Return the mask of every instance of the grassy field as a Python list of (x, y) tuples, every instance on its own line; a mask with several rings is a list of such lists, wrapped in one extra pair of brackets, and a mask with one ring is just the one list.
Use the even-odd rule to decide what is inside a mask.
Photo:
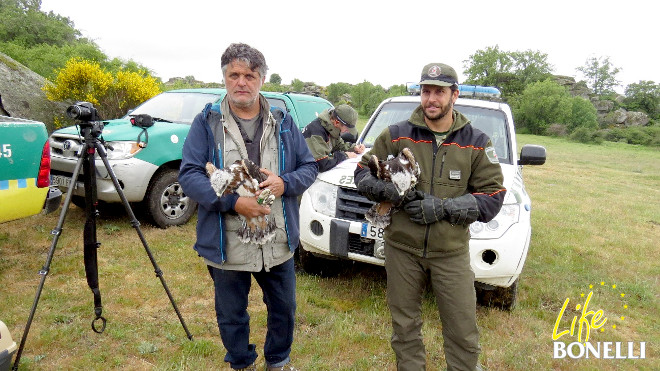
[[(484, 307), (477, 308), (482, 350), (481, 363), (488, 370), (659, 370), (660, 366), (660, 151), (610, 142), (595, 147), (551, 138), (519, 135), (519, 145), (530, 143), (545, 145), (549, 155), (545, 165), (524, 168), (527, 188), (533, 199), (533, 238), (519, 288), (519, 303), (512, 313)], [(143, 224), (142, 229), (194, 339), (189, 342), (137, 236), (122, 212), (106, 213), (98, 225), (100, 282), (107, 328), (103, 334), (93, 333), (89, 325), (94, 317), (92, 296), (85, 282), (82, 252), (83, 210), (70, 207), (21, 361), (21, 370), (79, 369), (182, 370), (227, 369), (214, 315), (212, 283), (200, 258), (190, 249), (194, 239), (194, 224), (162, 230)], [(353, 263), (337, 277), (325, 278), (299, 273), (297, 322), (292, 356), (297, 367), (307, 370), (394, 370), (394, 357), (389, 345), (391, 329), (385, 299), (385, 274), (382, 268)], [(0, 319), (7, 324), (17, 344), (22, 335), (51, 242), (50, 231), (57, 225), (57, 213), (0, 224)], [(607, 321), (600, 329), (591, 329), (589, 342), (634, 342), (638, 353), (640, 342), (646, 342), (646, 360), (604, 359), (553, 359), (553, 328), (565, 300), (570, 300), (557, 332), (569, 329), (571, 320), (582, 313), (575, 306), (584, 302), (589, 292), (593, 292), (588, 310), (602, 310)], [(425, 337), (429, 370), (444, 370), (441, 328), (432, 296), (424, 300)], [(259, 350), (263, 347), (266, 311), (257, 284), (250, 294), (253, 339)], [(577, 341), (577, 333), (560, 338), (567, 344)]]

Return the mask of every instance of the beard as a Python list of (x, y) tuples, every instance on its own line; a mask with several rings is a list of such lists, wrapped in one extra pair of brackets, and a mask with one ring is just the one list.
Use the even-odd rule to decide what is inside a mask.
[(439, 120), (445, 117), (451, 110), (453, 106), (453, 105), (450, 101), (448, 104), (443, 107), (441, 106), (437, 107), (442, 109), (437, 113), (433, 115), (432, 115), (427, 112), (427, 107), (423, 105), (423, 113), (426, 118), (433, 121)]
[(258, 95), (251, 98), (247, 100), (240, 100), (236, 98), (231, 94), (229, 94), (229, 99), (231, 103), (233, 103), (234, 106), (238, 108), (245, 109), (250, 108), (256, 101), (258, 97)]

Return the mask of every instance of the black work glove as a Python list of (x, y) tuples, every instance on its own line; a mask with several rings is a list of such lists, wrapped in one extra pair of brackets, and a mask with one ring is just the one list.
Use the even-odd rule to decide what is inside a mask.
[(411, 201), (404, 206), (404, 210), (408, 213), (412, 221), (419, 224), (431, 224), (443, 219), (445, 215), (444, 213), (443, 200), (431, 195), (425, 194), (423, 199)]
[(452, 225), (460, 224), (465, 226), (477, 220), (480, 214), (476, 200), (473, 195), (468, 194), (454, 198), (441, 199), (428, 194), (421, 200), (415, 200), (410, 202), (404, 206), (404, 210), (409, 214), (412, 221), (421, 224), (430, 224), (445, 219)]
[(399, 206), (413, 200), (423, 198), (423, 193), (419, 191), (409, 190), (401, 196), (393, 183), (378, 179), (369, 173), (361, 179), (357, 185), (358, 192), (366, 197), (370, 200), (376, 202), (382, 202), (386, 201), (390, 202), (396, 206)]

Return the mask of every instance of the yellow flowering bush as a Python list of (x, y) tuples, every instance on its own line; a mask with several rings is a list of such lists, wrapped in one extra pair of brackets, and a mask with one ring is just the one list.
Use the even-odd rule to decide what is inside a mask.
[(115, 74), (106, 71), (97, 63), (77, 58), (71, 58), (59, 72), (54, 82), (47, 82), (43, 88), (49, 100), (70, 102), (85, 101), (92, 103), (97, 109), (104, 120), (123, 116), (127, 110), (160, 93), (160, 88), (156, 79), (148, 74), (143, 75), (132, 71), (119, 70)]

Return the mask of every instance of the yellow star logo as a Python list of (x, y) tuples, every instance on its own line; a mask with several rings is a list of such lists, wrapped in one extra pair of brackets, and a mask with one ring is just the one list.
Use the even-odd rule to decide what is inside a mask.
[(612, 287), (613, 288), (615, 289), (616, 288), (616, 284), (613, 284)]
[(626, 305), (624, 305), (624, 309), (627, 309), (629, 307)]
[(581, 297), (584, 297), (584, 293), (581, 293)]
[(602, 287), (605, 283), (604, 282), (604, 281), (601, 281), (600, 285), (601, 284)]
[(591, 284), (590, 283), (589, 288), (593, 288), (593, 285)]
[(612, 325), (612, 328), (615, 329), (616, 329), (616, 325)]
[(621, 293), (621, 297), (624, 297), (626, 295), (623, 293)]
[(625, 318), (623, 315), (621, 318), (620, 316), (621, 320), (622, 320), (626, 319)]

